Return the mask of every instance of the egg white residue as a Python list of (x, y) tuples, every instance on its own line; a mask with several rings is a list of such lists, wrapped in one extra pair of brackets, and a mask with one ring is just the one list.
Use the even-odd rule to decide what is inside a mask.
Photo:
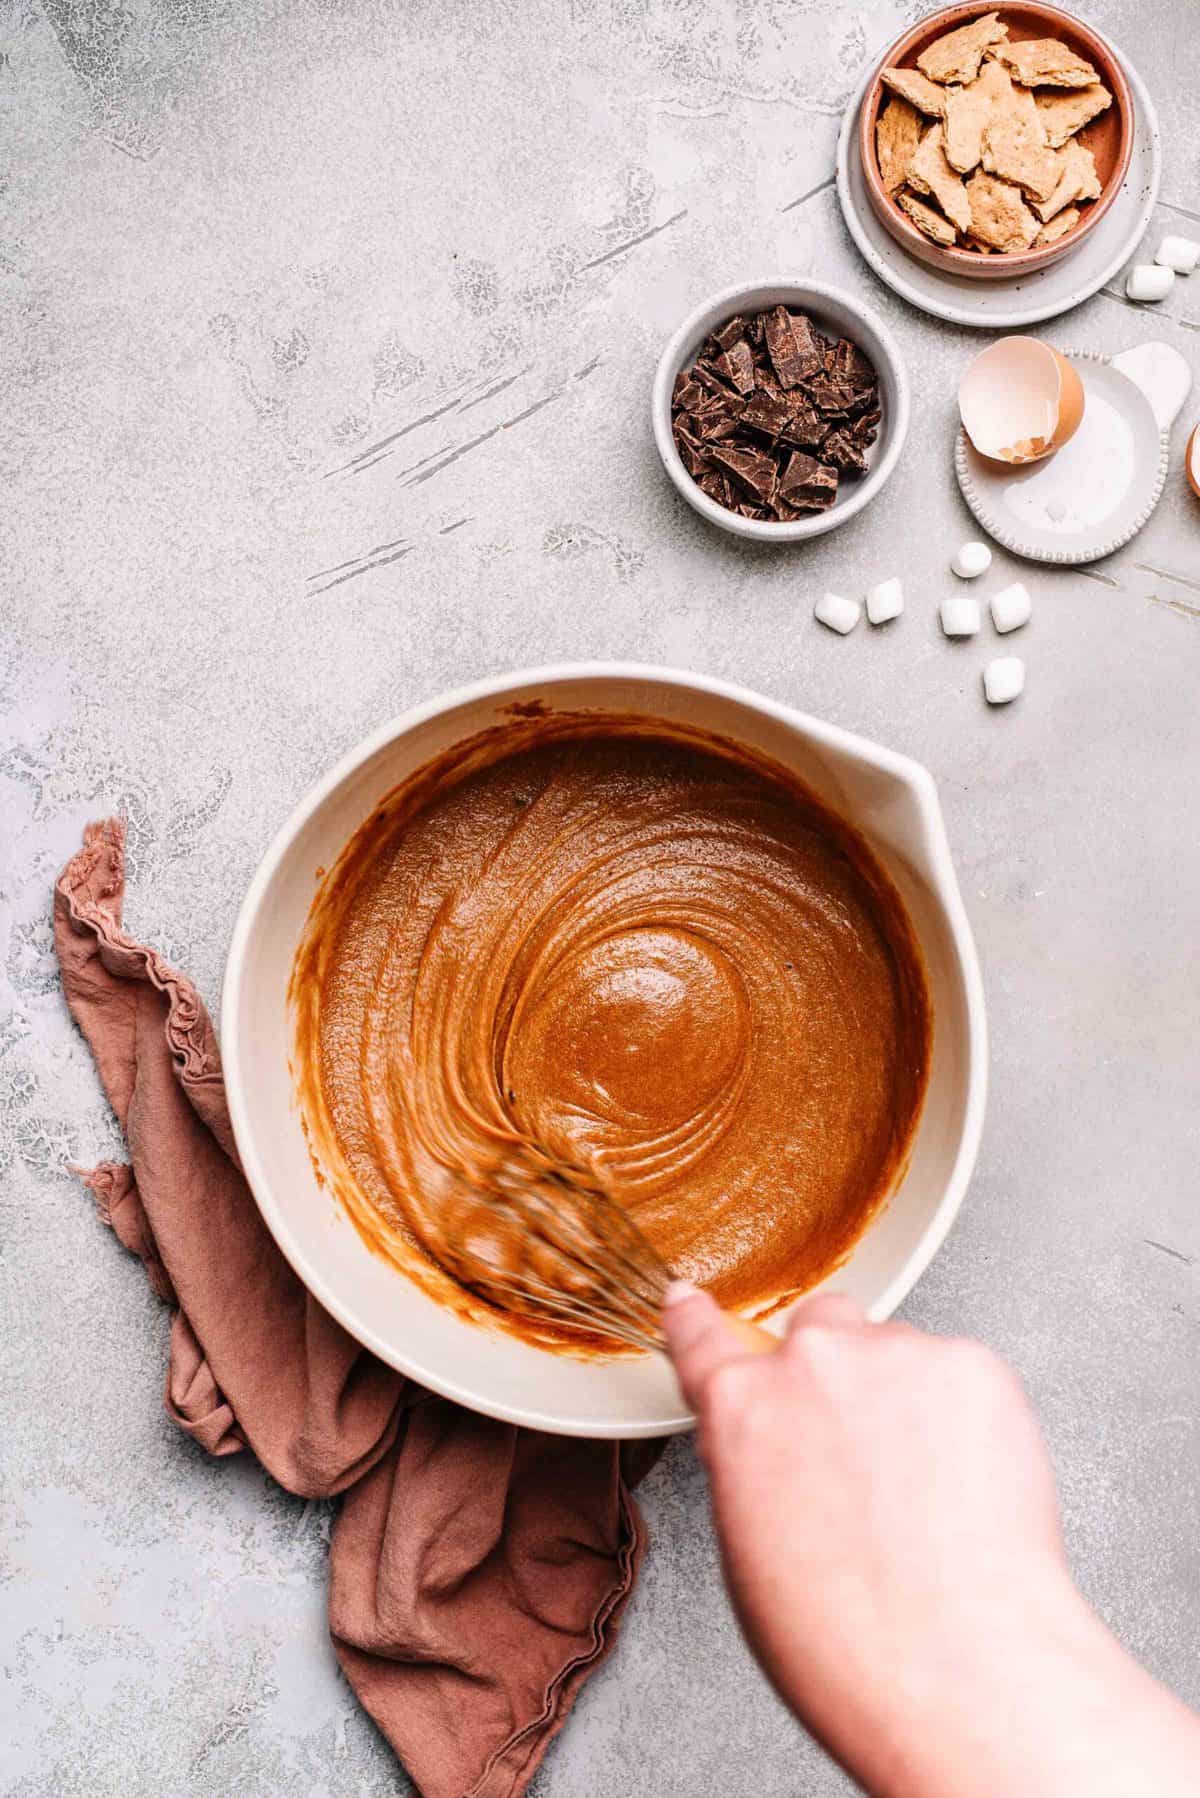
[(1101, 523), (1123, 504), (1138, 475), (1139, 442), (1129, 421), (1102, 392), (1089, 388), (1083, 421), (1076, 435), (1049, 460), (1013, 473), (1004, 486), (1005, 509), (1022, 524), (1069, 536)]

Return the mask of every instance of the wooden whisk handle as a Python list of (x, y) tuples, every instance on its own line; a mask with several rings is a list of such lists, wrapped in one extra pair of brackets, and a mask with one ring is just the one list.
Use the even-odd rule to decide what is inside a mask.
[(761, 1354), (773, 1352), (780, 1346), (780, 1339), (755, 1323), (732, 1314), (726, 1313), (726, 1320), (730, 1329), (739, 1339), (745, 1350), (750, 1353)]

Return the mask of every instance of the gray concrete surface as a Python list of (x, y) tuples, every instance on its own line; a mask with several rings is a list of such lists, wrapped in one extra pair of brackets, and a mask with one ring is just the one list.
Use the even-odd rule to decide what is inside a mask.
[[(1006, 714), (986, 712), (977, 685), (991, 642), (949, 648), (935, 624), (950, 551), (969, 529), (949, 465), (953, 383), (976, 339), (909, 311), (860, 267), (828, 187), (840, 107), (865, 58), (921, 7), (804, 0), (294, 0), (8, 0), (0, 11), (0, 623), (0, 978), (4, 1489), (0, 1786), (8, 1794), (368, 1794), (404, 1789), (388, 1752), (338, 1679), (322, 1632), (327, 1508), (291, 1500), (246, 1462), (209, 1464), (160, 1412), (167, 1316), (64, 1166), (118, 1151), (113, 1125), (56, 987), (47, 920), (50, 883), (88, 816), (119, 806), (131, 819), (131, 918), (215, 996), (234, 910), (264, 845), (293, 802), (337, 754), (394, 711), (463, 678), (544, 659), (628, 655), (732, 676), (915, 754), (937, 774), (990, 990), (995, 1072), (983, 1158), (960, 1223), (906, 1310), (920, 1324), (979, 1334), (1013, 1359), (1042, 1411), (1058, 1467), (1072, 1552), (1084, 1586), (1132, 1649), (1185, 1696), (1200, 1702), (1197, 1411), (1200, 1333), (1197, 771), (1200, 767), (1200, 507), (1183, 488), (1179, 433), (1166, 497), (1144, 535), (1103, 567), (1072, 573), (1020, 568), (1035, 596), (1026, 697)], [(911, 449), (887, 493), (848, 529), (792, 553), (746, 550), (698, 522), (660, 475), (646, 428), (649, 383), (661, 341), (685, 309), (717, 286), (776, 267), (813, 271), (874, 302), (898, 334), (917, 382)], [(655, 1543), (617, 1653), (591, 1685), (537, 1780), (538, 1798), (823, 1795), (850, 1789), (767, 1696), (726, 1614), (694, 1451), (678, 1441), (644, 1488)], [(1195, 13), (1190, 0), (1093, 0), (1088, 14), (1134, 51), (1163, 117), (1167, 169), (1154, 231), (1198, 228), (1194, 92), (1180, 59)], [(1062, 343), (1110, 350), (1159, 334), (1197, 359), (1200, 274), (1151, 316), (1101, 295), (1049, 330)], [(904, 575), (909, 613), (889, 631), (835, 640), (810, 620), (814, 593)], [(376, 441), (387, 449), (360, 473), (344, 466)]]

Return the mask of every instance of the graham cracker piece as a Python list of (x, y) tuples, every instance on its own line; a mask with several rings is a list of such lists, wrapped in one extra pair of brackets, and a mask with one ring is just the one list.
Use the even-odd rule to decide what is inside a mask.
[(904, 184), (908, 167), (920, 143), (923, 126), (921, 115), (906, 99), (892, 96), (878, 118), (876, 124), (876, 151), (880, 173), (886, 193), (892, 194)]
[[(972, 224), (971, 208), (962, 179), (950, 165), (945, 156), (943, 127), (940, 122), (928, 128), (921, 139), (919, 147), (908, 164), (907, 178), (909, 186), (918, 193), (933, 196), (945, 214), (959, 230), (966, 231)], [(1052, 167), (1051, 178), (1054, 182), (1058, 175), (1057, 167)]]
[(1010, 71), (1015, 81), (1024, 86), (1031, 87), (1045, 85), (1064, 88), (1085, 88), (1099, 82), (1098, 72), (1092, 65), (1058, 40), (1046, 38), (1028, 40), (1004, 45), (995, 52), (997, 57)]
[(917, 198), (913, 193), (906, 189), (895, 195), (897, 203), (921, 232), (933, 242), (944, 247), (955, 245), (957, 235), (955, 228), (947, 219)]
[(1035, 247), (1048, 245), (1058, 241), (1076, 226), (1082, 215), (1078, 207), (1070, 204), (1042, 227), (1034, 241)]
[(930, 80), (916, 69), (908, 68), (885, 68), (882, 72), (881, 79), (884, 85), (919, 111), (931, 117), (942, 117), (946, 95), (945, 89)]
[(1060, 148), (1077, 132), (1106, 110), (1112, 102), (1112, 95), (1100, 82), (1085, 88), (1039, 93), (1034, 99), (1050, 148)]
[(1046, 200), (1033, 200), (1033, 206), (1039, 218), (1046, 223), (1066, 207), (1079, 201), (1098, 198), (1102, 190), (1091, 151), (1072, 138), (1062, 149), (1051, 153), (1057, 157), (1061, 173), (1059, 182)]
[(1002, 64), (990, 59), (984, 63), (979, 79), (967, 87), (947, 87), (945, 109), (945, 148), (948, 161), (961, 174), (969, 174), (981, 162), (983, 131), (994, 120), (1037, 122), (1037, 106), (1030, 91), (1016, 87)]
[(984, 52), (991, 47), (1002, 43), (1008, 38), (1008, 26), (1001, 23), (997, 12), (991, 12), (934, 40), (917, 58), (917, 68), (933, 82), (967, 84), (977, 77)]
[(982, 143), (982, 165), (985, 171), (1017, 185), (1030, 197), (1044, 201), (1053, 193), (1061, 177), (1057, 155), (1046, 146), (1042, 124), (1036, 117), (1032, 120), (997, 113), (984, 128)]
[(979, 169), (965, 185), (972, 213), (971, 234), (981, 242), (1001, 252), (1024, 250), (1030, 247), (1039, 229), (1038, 220), (1026, 205), (1019, 188)]

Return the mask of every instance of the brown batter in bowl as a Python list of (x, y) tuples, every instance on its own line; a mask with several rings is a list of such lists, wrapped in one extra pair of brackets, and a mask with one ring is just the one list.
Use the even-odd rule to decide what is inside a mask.
[[(919, 950), (899, 896), (861, 837), (783, 769), (709, 734), (633, 717), (534, 713), (478, 735), (392, 792), (352, 838), (316, 895), (291, 975), (296, 1083), (314, 1160), (367, 1243), (445, 1304), (552, 1347), (572, 1346), (553, 1332), (491, 1309), (439, 1266), (439, 1229), (462, 1226), (462, 1181), (487, 1172), (508, 1144), (532, 1141), (556, 1159), (594, 1166), (669, 1265), (739, 1310), (761, 1317), (819, 1281), (844, 1259), (903, 1171), (924, 1095), (930, 1056), (930, 1004)], [(472, 1216), (471, 1228), (504, 1230), (503, 1214), (491, 1206)]]

